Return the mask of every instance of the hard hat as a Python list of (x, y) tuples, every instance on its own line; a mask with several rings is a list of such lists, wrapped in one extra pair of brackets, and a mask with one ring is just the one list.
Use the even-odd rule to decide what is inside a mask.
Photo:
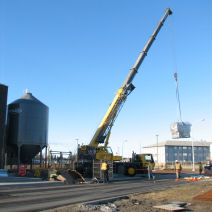
[(179, 160), (174, 161), (177, 163), (178, 161)]

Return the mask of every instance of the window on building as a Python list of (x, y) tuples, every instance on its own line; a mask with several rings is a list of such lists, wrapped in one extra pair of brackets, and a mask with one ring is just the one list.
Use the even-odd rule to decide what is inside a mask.
[(183, 153), (183, 156), (186, 157), (187, 157), (187, 153)]
[(209, 154), (209, 150), (208, 150), (203, 151), (207, 154), (208, 152)]
[(178, 147), (176, 146), (174, 146), (174, 149), (178, 149)]
[(190, 150), (193, 148), (189, 147), (187, 148)]
[(186, 150), (187, 148), (187, 146), (183, 146), (183, 149)]
[(179, 149), (182, 149), (182, 146), (179, 146)]

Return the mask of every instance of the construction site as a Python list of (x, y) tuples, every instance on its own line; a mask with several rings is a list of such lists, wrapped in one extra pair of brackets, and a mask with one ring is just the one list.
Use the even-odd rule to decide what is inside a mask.
[[(56, 117), (68, 117), (67, 113), (62, 111), (57, 115), (53, 114), (57, 106), (53, 103), (50, 108), (45, 94), (41, 96), (42, 101), (35, 97), (29, 89), (25, 90), (23, 96), (15, 100), (14, 99), (18, 92), (12, 95), (10, 93), (10, 86), (13, 93), (15, 89), (13, 84), (2, 84), (0, 80), (0, 211), (14, 212), (35, 211), (51, 212), (84, 211), (102, 211), (106, 212), (121, 211), (211, 211), (212, 205), (212, 142), (193, 138), (192, 127), (196, 122), (184, 121), (182, 113), (183, 109), (182, 104), (187, 99), (180, 97), (186, 94), (186, 90), (181, 92), (179, 82), (183, 81), (176, 66), (172, 72), (173, 85), (175, 106), (177, 105), (177, 122), (175, 117), (168, 117), (170, 124), (169, 132), (172, 138), (162, 137), (159, 142), (159, 134), (154, 135), (156, 142), (133, 143), (133, 141), (121, 140), (122, 154), (120, 154), (118, 143), (113, 143), (113, 130), (119, 128), (119, 118), (122, 113), (126, 115), (130, 114), (126, 120), (126, 133), (124, 128), (121, 129), (123, 136), (130, 130), (134, 137), (142, 138), (142, 132), (138, 135), (136, 131), (137, 127), (131, 120), (136, 120), (141, 116), (135, 114), (134, 119), (132, 119), (129, 109), (125, 104), (133, 101), (136, 97), (129, 98), (130, 94), (135, 92), (135, 86), (140, 87), (135, 79), (142, 68), (145, 73), (146, 63), (153, 63), (150, 52), (154, 45), (164, 39), (171, 27), (166, 22), (176, 14), (174, 9), (168, 8), (160, 12), (161, 16), (153, 18), (154, 26), (151, 26), (152, 34), (147, 38), (145, 43), (139, 45), (140, 52), (134, 60), (134, 64), (130, 69), (125, 79), (116, 92), (105, 113), (98, 104), (101, 100), (94, 96), (98, 89), (92, 94), (83, 87), (83, 94), (91, 99), (93, 105), (89, 105), (89, 101), (82, 105), (75, 104), (66, 106), (76, 113), (76, 118), (81, 114), (76, 111), (78, 107), (87, 108), (86, 112), (90, 113), (89, 108), (97, 104), (96, 113), (103, 114), (103, 117), (95, 130), (91, 139), (83, 143), (77, 137), (73, 143), (72, 149), (66, 146), (62, 141), (65, 137), (64, 131), (60, 132), (61, 128), (65, 129), (72, 121), (74, 128), (69, 131), (85, 129), (77, 125), (83, 118), (74, 123), (74, 112), (72, 120), (65, 121), (56, 126), (61, 126), (58, 130), (51, 125)], [(63, 148), (57, 148), (51, 140), (55, 136)], [(165, 55), (158, 60), (165, 64), (167, 52), (160, 51)], [(65, 76), (57, 75), (58, 80), (65, 80)], [(86, 98), (77, 93), (77, 88), (75, 92), (79, 99)], [(130, 142), (133, 149), (124, 148)], [(42, 88), (42, 79), (39, 85), (35, 90)], [(124, 77), (118, 77), (110, 81), (120, 80)], [(132, 151), (130, 155), (124, 154), (124, 149), (128, 152)], [(165, 110), (163, 116), (168, 116), (169, 112)], [(56, 91), (53, 96), (54, 102), (56, 98)], [(198, 122), (205, 122), (205, 117)], [(89, 83), (92, 87), (95, 81)], [(163, 34), (158, 37), (165, 27)], [(23, 78), (29, 77), (27, 73)], [(152, 17), (149, 13), (148, 20)], [(162, 123), (158, 128), (163, 128)], [(90, 125), (87, 119), (85, 123)], [(63, 103), (67, 103), (66, 98)], [(161, 108), (158, 103), (157, 108)]]

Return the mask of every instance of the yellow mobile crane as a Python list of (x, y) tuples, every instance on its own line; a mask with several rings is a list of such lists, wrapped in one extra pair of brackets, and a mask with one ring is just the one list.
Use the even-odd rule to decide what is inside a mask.
[[(78, 148), (78, 160), (76, 166), (78, 171), (84, 175), (92, 175), (92, 160), (107, 160), (120, 161), (122, 158), (119, 156), (114, 156), (109, 146), (108, 148), (108, 143), (111, 132), (112, 127), (119, 113), (129, 94), (133, 91), (135, 87), (132, 83), (135, 76), (149, 49), (154, 41), (156, 37), (167, 17), (167, 16), (172, 14), (172, 11), (168, 8), (151, 36), (148, 41), (142, 52), (141, 52), (134, 65), (130, 71), (126, 79), (121, 87), (118, 91), (114, 99), (106, 113), (104, 117), (89, 144), (90, 145), (84, 145)], [(133, 175), (136, 173), (136, 169), (141, 170), (143, 169), (145, 157), (141, 155), (136, 157), (135, 154), (132, 158), (131, 164), (125, 165), (128, 169), (134, 167), (134, 171), (132, 168), (129, 174)], [(134, 163), (133, 158), (138, 158), (136, 160), (136, 161), (140, 160), (140, 165), (136, 168), (133, 163)], [(148, 154), (151, 159), (149, 160), (153, 161), (152, 155)], [(101, 146), (99, 144), (105, 144)]]

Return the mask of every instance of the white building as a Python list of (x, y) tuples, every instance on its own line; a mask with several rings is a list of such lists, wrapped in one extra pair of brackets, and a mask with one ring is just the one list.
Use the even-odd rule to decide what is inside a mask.
[(210, 158), (210, 147), (212, 144), (211, 142), (188, 141), (184, 140), (170, 140), (156, 144), (151, 145), (143, 147), (144, 153), (149, 153), (153, 154), (154, 159), (156, 163), (163, 164), (173, 163), (176, 160), (183, 162), (192, 162), (193, 158), (192, 149), (192, 144), (193, 142), (194, 152), (194, 160), (196, 164), (200, 161), (204, 163), (206, 160)]

